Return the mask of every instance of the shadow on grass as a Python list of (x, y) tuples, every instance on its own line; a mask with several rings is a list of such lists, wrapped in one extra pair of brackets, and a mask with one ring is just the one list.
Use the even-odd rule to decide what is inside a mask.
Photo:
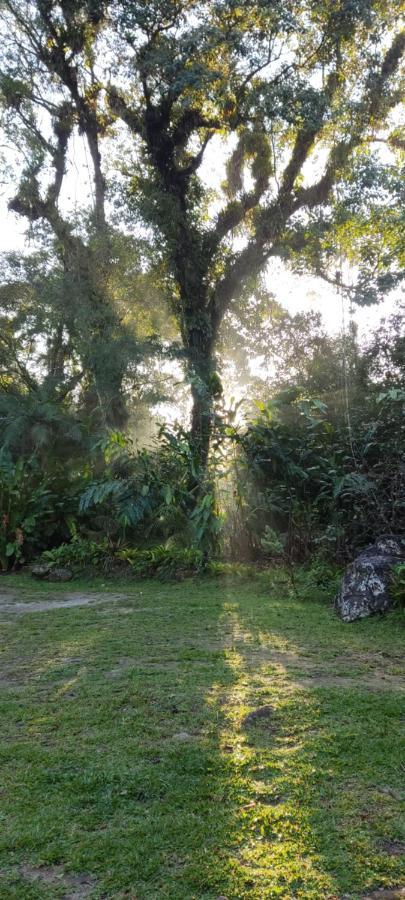
[[(33, 613), (7, 625), (4, 648), (10, 679), (3, 704), (3, 810), (9, 821), (0, 839), (4, 863), (2, 898), (40, 898), (68, 896), (68, 873), (91, 874), (96, 880), (91, 897), (184, 900), (226, 898), (336, 898), (372, 885), (398, 883), (399, 859), (377, 850), (380, 837), (394, 838), (396, 743), (392, 740), (400, 709), (394, 696), (334, 689), (302, 690), (297, 675), (280, 662), (256, 653), (264, 648), (321, 658), (333, 639), (353, 651), (353, 634), (331, 620), (323, 607), (281, 603), (278, 595), (268, 598), (256, 583), (187, 582), (177, 586), (138, 585), (117, 605)], [(244, 718), (252, 709), (268, 705), (270, 714), (249, 724)], [(370, 645), (370, 630), (362, 629), (354, 644), (359, 652)], [(45, 882), (43, 866), (57, 867), (59, 881)], [(28, 881), (21, 868), (29, 862), (34, 876)], [(394, 793), (378, 793), (383, 786)]]
[[(293, 600), (282, 602), (262, 596), (262, 602), (250, 604), (235, 598), (227, 606), (228, 620), (234, 623), (233, 667), (238, 676), (228, 701), (234, 734), (239, 733), (240, 770), (246, 775), (246, 794), (250, 797), (246, 839), (238, 854), (246, 872), (255, 872), (261, 888), (251, 896), (324, 897), (360, 896), (365, 890), (386, 885), (404, 885), (405, 873), (399, 852), (404, 849), (404, 823), (400, 818), (401, 784), (401, 720), (404, 710), (403, 696), (404, 680), (391, 678), (399, 693), (388, 693), (384, 681), (370, 678), (370, 672), (396, 666), (401, 654), (401, 630), (398, 618), (362, 623), (351, 629), (341, 623), (328, 608), (314, 605), (308, 608)], [(328, 685), (328, 667), (335, 673), (332, 686)], [(302, 688), (302, 674), (311, 687)], [(370, 682), (375, 690), (366, 689)]]

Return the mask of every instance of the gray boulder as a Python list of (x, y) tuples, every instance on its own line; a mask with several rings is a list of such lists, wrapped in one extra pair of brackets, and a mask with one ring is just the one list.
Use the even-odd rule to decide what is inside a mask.
[(73, 573), (70, 569), (63, 567), (57, 567), (46, 564), (37, 564), (31, 567), (31, 573), (34, 578), (42, 580), (58, 582), (65, 582), (70, 581), (73, 577)]
[(73, 577), (73, 573), (70, 569), (63, 567), (55, 567), (50, 570), (47, 581), (58, 582), (65, 582), (70, 581)]
[(393, 535), (383, 535), (372, 545), (364, 549), (347, 568), (342, 580), (341, 586), (335, 599), (335, 608), (344, 622), (349, 622), (366, 617), (378, 612), (382, 613), (392, 607), (394, 602), (390, 592), (390, 583), (393, 567), (405, 561), (405, 538)]
[(34, 564), (31, 569), (31, 575), (35, 578), (42, 580), (48, 578), (51, 568), (49, 564)]

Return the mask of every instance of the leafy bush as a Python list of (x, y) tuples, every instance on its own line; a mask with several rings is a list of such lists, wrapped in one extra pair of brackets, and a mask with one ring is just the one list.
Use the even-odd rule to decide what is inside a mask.
[(342, 569), (323, 560), (315, 558), (310, 564), (299, 570), (297, 574), (296, 585), (298, 594), (301, 600), (306, 601), (311, 601), (315, 600), (331, 602), (337, 592), (342, 575)]
[(203, 571), (205, 564), (204, 555), (201, 550), (194, 548), (170, 548), (162, 546), (157, 546), (148, 550), (132, 549), (117, 551), (117, 557), (128, 562), (131, 566), (133, 573), (139, 577), (148, 578), (157, 577), (163, 580), (172, 580), (197, 574)]
[(393, 390), (371, 394), (361, 407), (353, 407), (349, 428), (346, 418), (318, 399), (304, 398), (297, 391), (288, 399), (283, 395), (265, 404), (259, 404), (259, 416), (241, 433), (235, 433), (235, 438), (242, 450), (245, 467), (244, 479), (239, 479), (238, 490), (242, 492), (246, 523), (253, 536), (248, 539), (261, 554), (275, 553), (276, 544), (281, 544), (288, 558), (305, 560), (311, 554), (346, 560), (357, 550), (383, 532), (399, 533), (405, 531), (405, 469), (402, 449), (405, 432), (404, 409), (405, 391)]
[(79, 512), (91, 525), (100, 516), (116, 525), (119, 534), (124, 540), (141, 544), (172, 539), (186, 547), (196, 547), (204, 552), (211, 552), (216, 544), (221, 522), (212, 488), (208, 479), (199, 483), (199, 473), (186, 433), (180, 430), (176, 432), (162, 429), (155, 447), (151, 450), (132, 451), (128, 442), (118, 441), (107, 448), (108, 455), (106, 467), (102, 479), (91, 481), (81, 496)]
[(34, 465), (22, 459), (15, 462), (4, 449), (0, 454), (0, 570), (6, 571), (29, 560), (52, 535), (57, 528), (60, 509), (57, 498), (51, 488), (52, 484), (50, 479), (42, 475)]
[(256, 577), (258, 573), (257, 567), (245, 563), (229, 562), (218, 560), (213, 560), (208, 563), (207, 570), (208, 574), (217, 577), (225, 577), (228, 579), (243, 579), (250, 580)]
[(57, 547), (42, 553), (42, 560), (55, 566), (66, 567), (70, 568), (75, 572), (88, 568), (101, 569), (106, 572), (114, 563), (114, 550), (107, 537), (99, 542), (74, 536), (70, 543), (63, 543)]
[(391, 586), (391, 593), (400, 607), (405, 609), (405, 562), (395, 567), (394, 569)]
[(285, 553), (284, 545), (281, 536), (272, 528), (266, 524), (263, 534), (260, 539), (260, 544), (264, 553), (267, 554), (271, 557), (278, 557), (283, 558)]
[(0, 377), (0, 526), (0, 568), (6, 570), (31, 560), (41, 552), (68, 539), (73, 532), (77, 518), (79, 497), (90, 474), (93, 461), (90, 456), (90, 448), (95, 439), (82, 425), (64, 400), (55, 396), (50, 400), (44, 387), (26, 387), (22, 390)]

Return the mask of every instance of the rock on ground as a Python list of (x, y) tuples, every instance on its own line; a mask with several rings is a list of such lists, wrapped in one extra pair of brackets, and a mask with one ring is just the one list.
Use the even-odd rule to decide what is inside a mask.
[(36, 564), (31, 569), (31, 573), (36, 579), (57, 582), (64, 582), (72, 580), (73, 576), (73, 572), (69, 569), (65, 567), (58, 567), (45, 564)]
[(340, 589), (335, 599), (335, 608), (345, 623), (366, 617), (378, 612), (385, 612), (392, 606), (394, 602), (389, 590), (392, 570), (395, 565), (405, 562), (405, 537), (390, 535), (384, 535), (373, 544), (363, 550), (347, 568), (342, 580)]
[(51, 568), (49, 564), (34, 564), (31, 569), (31, 575), (35, 578), (42, 580), (47, 578), (49, 574)]

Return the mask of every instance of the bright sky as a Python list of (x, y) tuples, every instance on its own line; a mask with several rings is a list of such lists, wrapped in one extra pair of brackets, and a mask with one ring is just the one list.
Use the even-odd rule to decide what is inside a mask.
[[(281, 305), (293, 313), (311, 310), (321, 313), (325, 326), (330, 333), (335, 333), (342, 329), (342, 300), (333, 287), (318, 278), (294, 274), (279, 260), (275, 259), (270, 262), (267, 276), (269, 288)], [(61, 205), (64, 211), (73, 213), (91, 201), (93, 193), (88, 156), (83, 138), (76, 136), (70, 145), (68, 167), (68, 173), (63, 186), (61, 197)], [(26, 225), (25, 220), (9, 211), (6, 204), (12, 195), (12, 190), (4, 184), (0, 200), (0, 252), (29, 250), (29, 239), (26, 235)], [(346, 300), (344, 313), (346, 326), (351, 315), (358, 324), (361, 336), (366, 337), (369, 332), (377, 327), (382, 318), (393, 310), (396, 300), (391, 296), (384, 303), (368, 308), (355, 308), (351, 313)], [(225, 177), (224, 154), (214, 141), (207, 151), (202, 172), (205, 182), (211, 186), (217, 186)], [(350, 272), (346, 272), (344, 279), (350, 276)]]
[[(391, 312), (396, 304), (393, 296), (374, 307), (349, 309), (348, 299), (344, 300), (344, 311), (342, 307), (342, 298), (333, 287), (321, 279), (310, 276), (298, 275), (289, 270), (280, 260), (275, 259), (270, 262), (267, 273), (268, 287), (281, 305), (292, 313), (311, 310), (318, 312), (322, 315), (326, 329), (332, 334), (341, 331), (344, 317), (346, 327), (351, 316), (358, 325), (360, 336), (364, 337), (377, 327), (382, 318)], [(208, 185), (216, 185), (225, 179), (225, 156), (222, 149), (214, 139), (207, 148), (202, 169), (203, 178)], [(349, 269), (343, 273), (343, 281), (349, 284), (352, 277)], [(325, 161), (319, 153), (316, 158), (316, 163), (323, 167)], [(312, 164), (312, 171), (307, 172), (311, 182), (317, 173)]]

